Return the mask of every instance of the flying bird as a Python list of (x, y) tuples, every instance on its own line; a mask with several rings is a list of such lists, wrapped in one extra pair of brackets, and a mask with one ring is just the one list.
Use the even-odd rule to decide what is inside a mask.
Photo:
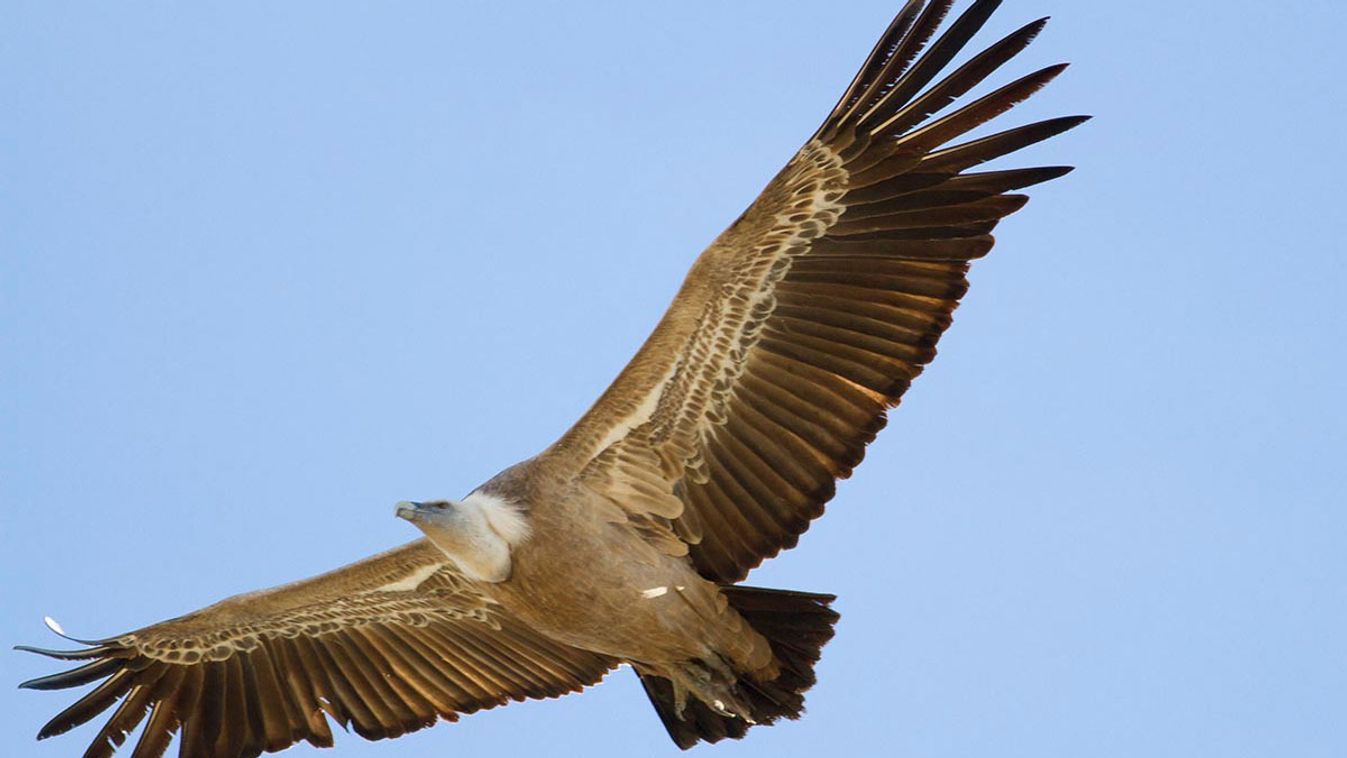
[(966, 136), (1045, 86), (1065, 65), (1039, 69), (976, 98), (963, 97), (1030, 44), (1047, 19), (1031, 22), (954, 67), (952, 62), (1000, 3), (978, 0), (946, 26), (953, 0), (911, 0), (901, 9), (823, 124), (744, 212), (697, 259), (671, 306), (639, 352), (582, 418), (554, 444), (456, 500), (397, 503), (396, 514), (422, 530), (423, 538), (315, 578), (231, 598), (189, 614), (69, 650), (19, 648), (79, 665), (20, 685), (41, 690), (97, 685), (40, 729), (39, 739), (61, 734), (113, 708), (84, 755), (111, 756), (144, 721), (133, 757), (160, 756), (178, 733), (179, 756), (229, 758), (282, 750), (300, 741), (332, 747), (332, 721), (368, 739), (390, 738), (514, 700), (559, 696), (592, 685), (623, 663), (633, 667), (668, 734), (680, 748), (744, 736), (751, 727), (800, 717), (822, 647), (834, 633), (833, 596), (740, 585), (751, 568), (795, 544), (853, 468), (936, 347), (966, 289), (969, 263), (992, 250), (992, 229), (1028, 199), (1017, 190), (1064, 175), (1067, 166), (974, 171), (978, 165), (1064, 132), (1086, 117), (1055, 118), (975, 138)]

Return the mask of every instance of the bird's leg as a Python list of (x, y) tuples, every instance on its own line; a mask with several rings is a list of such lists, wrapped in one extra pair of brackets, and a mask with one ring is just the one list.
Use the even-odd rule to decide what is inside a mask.
[(721, 660), (711, 661), (692, 661), (677, 669), (677, 676), (672, 678), (676, 695), (680, 718), (686, 696), (689, 692), (717, 714), (725, 717), (739, 718), (750, 724), (755, 723), (748, 708), (734, 692), (732, 683), (738, 679), (733, 670)]

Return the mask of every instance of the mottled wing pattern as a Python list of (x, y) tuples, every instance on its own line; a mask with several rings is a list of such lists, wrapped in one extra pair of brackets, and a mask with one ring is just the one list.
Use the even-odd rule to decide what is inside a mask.
[(835, 480), (848, 476), (913, 379), (935, 357), (936, 345), (966, 289), (969, 262), (990, 252), (994, 226), (1028, 200), (1013, 191), (1063, 175), (1068, 167), (970, 171), (975, 166), (1066, 131), (1085, 117), (1046, 120), (960, 143), (959, 139), (1034, 93), (1065, 69), (1063, 64), (1036, 71), (956, 108), (949, 107), (1027, 46), (1047, 21), (1035, 21), (999, 41), (936, 81), (1000, 3), (983, 0), (974, 4), (936, 38), (952, 1), (907, 3), (823, 125), (745, 213), (700, 256), (664, 318), (642, 349), (592, 409), (548, 453), (570, 464), (576, 476), (626, 510), (633, 525), (673, 554), (688, 552), (702, 575), (721, 582), (736, 582), (761, 561), (794, 544), (834, 493)]
[(95, 737), (85, 756), (111, 756), (141, 722), (149, 718), (132, 756), (160, 756), (180, 730), (179, 756), (194, 758), (232, 758), (279, 750), (302, 740), (321, 747), (334, 744), (327, 717), (369, 739), (393, 737), (471, 712), (526, 698), (553, 697), (575, 691), (602, 678), (615, 661), (543, 638), (487, 600), (432, 546), (422, 540), (313, 579), (229, 599), (199, 611), (70, 652), (20, 648), (65, 660), (88, 661), (70, 671), (26, 682), (23, 688), (58, 689), (99, 682), (96, 687), (41, 728), (39, 739), (66, 732), (117, 706)]

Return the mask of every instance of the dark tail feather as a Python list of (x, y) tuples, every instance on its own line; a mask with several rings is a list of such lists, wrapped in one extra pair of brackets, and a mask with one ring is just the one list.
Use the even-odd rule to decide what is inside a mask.
[(749, 725), (741, 719), (722, 716), (690, 695), (685, 706), (682, 719), (677, 715), (673, 685), (668, 679), (655, 675), (638, 672), (638, 676), (660, 719), (673, 741), (683, 750), (689, 749), (702, 740), (713, 743), (726, 738), (739, 739), (745, 735)]
[(738, 718), (723, 716), (694, 697), (689, 697), (681, 719), (676, 712), (673, 685), (661, 676), (638, 673), (645, 690), (670, 736), (681, 749), (688, 749), (700, 741), (714, 743), (726, 738), (741, 739), (750, 726), (771, 724), (780, 718), (798, 719), (804, 711), (803, 693), (815, 683), (814, 666), (821, 656), (821, 648), (833, 635), (839, 615), (829, 607), (835, 596), (831, 595), (738, 586), (723, 586), (722, 590), (732, 607), (742, 615), (749, 625), (768, 640), (777, 658), (780, 675), (772, 681), (762, 682), (745, 675), (737, 682), (737, 691), (751, 711), (755, 725)]

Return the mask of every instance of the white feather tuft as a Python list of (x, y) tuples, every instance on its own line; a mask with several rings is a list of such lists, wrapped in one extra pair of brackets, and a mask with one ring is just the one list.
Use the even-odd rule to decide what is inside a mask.
[(510, 546), (517, 546), (529, 537), (530, 527), (526, 518), (519, 506), (500, 497), (474, 490), (458, 506), (480, 511), (485, 517), (490, 528)]

